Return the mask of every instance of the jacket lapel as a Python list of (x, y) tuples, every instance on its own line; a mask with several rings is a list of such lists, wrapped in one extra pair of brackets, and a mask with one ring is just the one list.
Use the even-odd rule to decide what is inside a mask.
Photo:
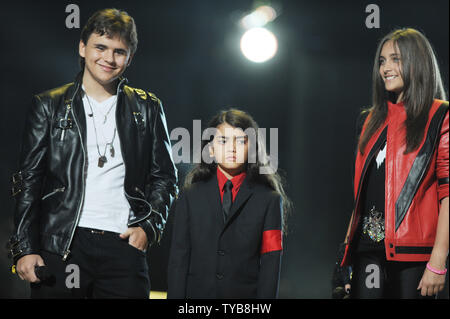
[(82, 141), (84, 145), (86, 145), (87, 135), (86, 120), (86, 116), (82, 99), (82, 92), (81, 83), (75, 82), (73, 87), (74, 91), (69, 94), (68, 98), (65, 102), (65, 104), (71, 104), (73, 115), (75, 116), (75, 120), (83, 140)]
[(222, 228), (224, 224), (221, 201), (218, 183), (217, 178), (215, 174), (206, 182), (206, 187), (205, 194), (208, 203), (211, 209), (211, 213), (214, 215), (213, 217), (218, 225)]
[(442, 123), (448, 110), (448, 103), (444, 102), (434, 114), (430, 122), (423, 145), (417, 153), (412, 166), (409, 171), (408, 176), (397, 199), (395, 207), (395, 231), (397, 231), (403, 220), (410, 206), (424, 176), (425, 172), (428, 168), (432, 157), (438, 144), (439, 135)]
[[(355, 168), (354, 192), (355, 204), (358, 200), (365, 174), (373, 157), (378, 151), (387, 139), (387, 125), (385, 122), (372, 137), (369, 142), (366, 146), (365, 152), (362, 156), (357, 149), (357, 154)], [(371, 150), (368, 153), (367, 150)]]
[(230, 213), (227, 220), (224, 224), (224, 229), (223, 227), (222, 234), (228, 226), (228, 225), (232, 223), (236, 216), (237, 215), (242, 211), (241, 207), (246, 203), (253, 193), (252, 189), (249, 183), (248, 182), (248, 177), (246, 177), (242, 183), (242, 184), (236, 196), (235, 200), (232, 205)]

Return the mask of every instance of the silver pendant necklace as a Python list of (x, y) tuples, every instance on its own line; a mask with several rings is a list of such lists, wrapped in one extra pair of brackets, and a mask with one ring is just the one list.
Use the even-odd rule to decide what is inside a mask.
[[(111, 142), (107, 142), (103, 154), (100, 153), (100, 149), (99, 147), (97, 131), (95, 121), (95, 117), (90, 100), (89, 96), (85, 92), (91, 112), (93, 121), (94, 129), (96, 140), (96, 145), (99, 157), (98, 162), (98, 167), (103, 168), (105, 163), (107, 163), (107, 159), (106, 154), (108, 146), (110, 147), (110, 153), (111, 157), (115, 157), (115, 150), (113, 144), (115, 139), (116, 133), (116, 128), (115, 126), (113, 136)], [(110, 111), (112, 110), (114, 103), (113, 103), (110, 109), (104, 117), (105, 117), (105, 119), (103, 123), (106, 123), (107, 117)]]
[(117, 98), (117, 95), (116, 97), (113, 101), (109, 109), (106, 114), (104, 114), (100, 111), (104, 117), (103, 123), (104, 125), (107, 121), (107, 118), (109, 114), (113, 108), (116, 102)]

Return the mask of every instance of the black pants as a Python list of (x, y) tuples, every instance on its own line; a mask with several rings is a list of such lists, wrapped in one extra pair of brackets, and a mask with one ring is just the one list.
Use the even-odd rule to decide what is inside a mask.
[(150, 286), (146, 253), (135, 248), (128, 244), (128, 239), (124, 240), (120, 238), (118, 233), (108, 232), (96, 232), (89, 229), (78, 227), (74, 236), (71, 249), (71, 253), (67, 261), (63, 262), (61, 256), (44, 251), (40, 253), (51, 275), (47, 281), (36, 284), (31, 284), (31, 298), (149, 298)]
[(384, 251), (376, 252), (359, 253), (354, 255), (354, 260), (351, 289), (351, 298), (358, 299), (377, 299), (384, 298), (407, 299), (416, 299), (435, 298), (433, 297), (422, 297), (419, 290), (417, 288), (425, 270), (426, 266), (426, 262), (399, 262), (386, 260)]

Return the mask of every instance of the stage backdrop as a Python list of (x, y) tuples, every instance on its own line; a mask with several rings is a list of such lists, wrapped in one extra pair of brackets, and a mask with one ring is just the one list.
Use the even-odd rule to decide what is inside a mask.
[[(0, 135), (2, 152), (0, 158), (0, 243), (3, 248), (12, 231), (13, 200), (10, 196), (10, 175), (18, 169), (17, 161), (25, 115), (29, 107), (32, 95), (72, 81), (79, 70), (77, 52), (80, 28), (66, 28), (66, 7), (73, 2), (79, 6), (81, 27), (97, 9), (109, 7), (123, 9), (136, 19), (139, 39), (138, 49), (132, 64), (126, 72), (130, 85), (153, 92), (161, 99), (165, 108), (169, 132), (181, 126), (192, 132), (193, 119), (205, 121), (220, 110), (235, 107), (250, 112), (262, 128), (278, 128), (279, 169), (285, 173), (288, 194), (293, 201), (295, 209), (288, 219), (289, 231), (285, 237), (280, 289), (280, 298), (329, 298), (331, 294), (330, 282), (338, 244), (343, 241), (352, 206), (352, 164), (354, 148), (355, 121), (360, 110), (371, 103), (371, 72), (377, 41), (395, 27), (414, 27), (424, 32), (434, 45), (447, 89), (448, 85), (449, 35), (449, 1), (375, 1), (380, 10), (380, 28), (366, 28), (366, 7), (374, 1), (246, 1), (242, 0), (212, 1), (203, 0), (177, 1), (18, 1), (2, 3), (0, 13), (1, 56), (0, 63), (1, 84)], [(251, 63), (240, 53), (239, 42), (244, 31), (239, 25), (239, 19), (254, 8), (255, 3), (272, 4), (279, 16), (267, 26), (278, 38), (278, 51), (274, 58), (265, 63)], [(149, 250), (150, 275), (153, 290), (166, 290), (166, 272), (172, 222), (170, 218), (161, 245)], [(28, 296), (28, 285), (9, 273), (10, 264), (5, 249), (0, 251), (0, 298), (24, 298)], [(190, 164), (178, 164), (181, 185)]]

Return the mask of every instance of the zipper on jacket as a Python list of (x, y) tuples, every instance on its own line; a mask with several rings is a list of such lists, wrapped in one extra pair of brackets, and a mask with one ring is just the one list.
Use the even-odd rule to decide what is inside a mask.
[[(153, 213), (155, 213), (159, 215), (161, 219), (161, 220), (165, 220), (159, 212), (153, 209), (152, 205), (148, 202), (146, 200), (143, 201), (149, 206), (150, 212), (146, 217), (138, 221), (139, 222), (144, 219), (145, 219)], [(142, 195), (145, 200), (145, 194), (144, 193), (144, 192), (137, 187), (135, 187), (135, 191), (136, 191), (141, 195)], [(137, 222), (134, 222), (131, 224), (135, 224)], [(138, 198), (134, 198), (138, 200), (140, 199)], [(151, 225), (152, 227), (153, 229), (153, 225)], [(128, 194), (125, 195), (129, 196)]]
[[(74, 118), (75, 124), (77, 125), (79, 137), (80, 137), (80, 141), (83, 154), (82, 178), (83, 183), (82, 181), (83, 186), (82, 195), (77, 213), (76, 220), (73, 227), (69, 240), (64, 251), (63, 258), (61, 260), (66, 261), (70, 252), (69, 248), (73, 238), (75, 230), (79, 220), (79, 217), (83, 201), (84, 201), (84, 194), (85, 180), (84, 175), (86, 160), (86, 155), (84, 147), (83, 140), (80, 130), (80, 127), (77, 120), (72, 107), (70, 107), (70, 109)], [(72, 97), (70, 105), (72, 105), (74, 98), (80, 87), (79, 83)]]
[[(145, 217), (136, 222), (134, 222), (131, 224), (130, 225), (137, 223), (145, 219), (151, 215), (153, 213), (154, 213), (160, 216), (161, 220), (161, 221), (165, 221), (165, 219), (161, 214), (161, 213), (153, 209), (152, 205), (146, 201), (144, 202), (149, 206), (150, 210), (149, 214)], [(135, 190), (139, 193), (145, 198), (145, 194), (137, 187), (135, 187)], [(155, 234), (155, 238), (156, 237), (156, 233), (154, 228), (151, 222), (149, 222), (149, 223), (153, 230)]]
[(65, 187), (60, 187), (62, 188), (56, 188), (51, 192), (42, 197), (41, 200), (44, 200), (51, 196), (52, 196), (57, 193), (59, 192), (63, 192), (65, 191)]
[(135, 187), (135, 191), (138, 192), (142, 197), (143, 195), (144, 200), (145, 199), (145, 195), (144, 192), (137, 187)]
[(128, 226), (130, 226), (137, 223), (141, 222), (143, 220), (147, 219), (152, 213), (152, 207), (150, 203), (146, 201), (146, 200), (131, 196), (126, 192), (125, 187), (124, 189), (124, 193), (126, 197), (132, 199), (132, 200), (136, 200), (144, 202), (149, 208), (149, 213), (142, 218), (136, 221), (131, 222), (133, 223), (128, 223)]
[[(86, 157), (86, 153), (84, 148), (83, 139), (81, 135), (80, 128), (77, 120), (72, 108), (71, 107), (72, 114), (74, 118), (75, 123), (78, 128), (78, 132), (83, 152), (83, 159), (82, 182), (83, 186), (82, 195), (77, 213), (75, 222), (73, 226), (71, 234), (68, 242), (64, 251), (63, 261), (66, 261), (70, 253), (69, 249), (77, 226), (79, 221), (82, 205), (84, 201), (85, 191), (85, 173)], [(72, 98), (71, 103), (73, 103), (73, 100), (81, 85), (79, 84)], [(117, 92), (116, 93), (118, 97), (120, 85), (125, 79), (124, 77), (120, 82), (117, 88)], [(116, 121), (117, 124), (117, 118)], [(125, 160), (124, 163), (125, 165)]]

